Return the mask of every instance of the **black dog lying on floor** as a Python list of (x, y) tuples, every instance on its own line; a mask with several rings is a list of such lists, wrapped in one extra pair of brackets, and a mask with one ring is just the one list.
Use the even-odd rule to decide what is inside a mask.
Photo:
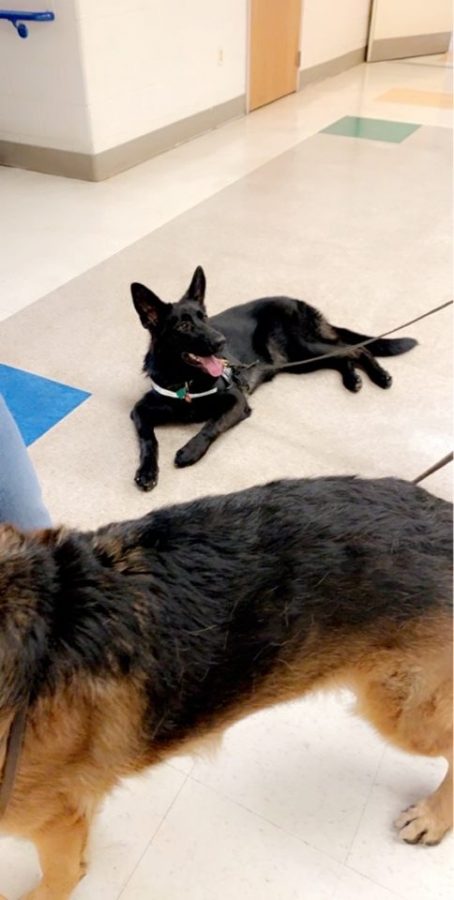
[(319, 311), (302, 301), (283, 296), (264, 298), (230, 308), (208, 320), (204, 303), (206, 284), (203, 268), (197, 267), (187, 291), (178, 303), (165, 303), (144, 285), (133, 283), (131, 289), (134, 305), (143, 325), (150, 333), (151, 343), (142, 368), (152, 381), (152, 389), (136, 404), (131, 413), (138, 434), (140, 449), (140, 464), (135, 477), (136, 484), (146, 492), (156, 486), (158, 475), (158, 445), (154, 430), (156, 426), (172, 423), (204, 422), (203, 428), (176, 453), (175, 464), (179, 467), (192, 465), (202, 457), (217, 437), (250, 415), (251, 411), (246, 396), (285, 368), (286, 363), (302, 360), (308, 361), (341, 346), (346, 348), (344, 355), (291, 368), (289, 372), (303, 374), (322, 368), (339, 370), (344, 386), (355, 393), (363, 386), (357, 368), (364, 370), (373, 382), (384, 389), (390, 387), (392, 378), (378, 363), (374, 356), (394, 356), (411, 350), (418, 342), (412, 338), (378, 339), (366, 348), (352, 349), (349, 345), (368, 340), (367, 336), (330, 325)]

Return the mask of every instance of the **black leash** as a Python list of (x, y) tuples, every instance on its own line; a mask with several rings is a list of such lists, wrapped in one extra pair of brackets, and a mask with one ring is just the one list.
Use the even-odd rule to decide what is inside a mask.
[(414, 484), (418, 484), (430, 475), (442, 468), (449, 463), (453, 461), (453, 452), (450, 452), (440, 460), (426, 470), (420, 475), (411, 482)]
[(21, 753), (26, 725), (26, 721), (28, 709), (28, 699), (18, 710), (15, 714), (6, 735), (4, 739), (6, 745), (3, 765), (0, 775), (0, 820), (5, 813), (7, 807), (13, 790)]
[[(307, 359), (286, 363), (280, 366), (272, 367), (282, 371), (292, 367), (312, 364), (314, 362), (344, 355), (350, 350), (363, 348), (385, 337), (387, 337), (424, 319), (452, 305), (454, 301), (450, 300), (394, 328), (356, 344), (344, 345), (340, 349)], [(452, 451), (416, 478), (412, 483), (417, 484), (446, 465), (454, 459)], [(249, 364), (233, 363), (231, 368), (251, 368), (259, 362), (258, 360)]]
[[(289, 368), (304, 365), (309, 365), (317, 361), (345, 355), (350, 350), (363, 348), (383, 338), (393, 334), (434, 314), (452, 305), (454, 301), (450, 300), (392, 329), (361, 342), (354, 344), (344, 344), (339, 349), (327, 353), (302, 360), (285, 363), (279, 366), (273, 366), (274, 369), (284, 371)], [(259, 363), (258, 359), (251, 363), (246, 364), (235, 362), (230, 362), (229, 365), (234, 369), (243, 368), (248, 369), (252, 368)]]
[(453, 304), (454, 300), (450, 300), (404, 323), (397, 327), (358, 343), (349, 345), (343, 345), (340, 350), (335, 351), (300, 361), (287, 363), (278, 368), (285, 369), (306, 364), (310, 364), (316, 361), (338, 356), (344, 356), (345, 352), (354, 349), (361, 349), (383, 338), (393, 334), (432, 315), (437, 312)]

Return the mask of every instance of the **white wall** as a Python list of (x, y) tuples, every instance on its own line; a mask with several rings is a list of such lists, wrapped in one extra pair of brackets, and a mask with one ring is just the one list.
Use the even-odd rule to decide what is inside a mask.
[[(306, 69), (364, 47), (367, 45), (368, 28), (371, 0), (302, 0), (301, 47), (301, 69)], [(401, 0), (388, 0), (397, 4)]]
[(246, 79), (247, 0), (123, 0), (77, 0), (78, 16), (94, 151), (99, 152), (244, 94)]
[(0, 23), (0, 139), (89, 153), (101, 151), (244, 94), (246, 83), (247, 0), (52, 0), (28, 0), (24, 5), (31, 10), (50, 8), (57, 14), (54, 23), (30, 25), (30, 36), (22, 41), (9, 23)]
[(374, 40), (448, 32), (452, 30), (452, 5), (451, 0), (397, 0), (375, 0), (373, 15), (373, 36)]
[(43, 4), (43, 0), (28, 0), (19, 4), (11, 2), (1, 6), (23, 8), (32, 11), (50, 9), (57, 15), (53, 23), (30, 23), (28, 39), (20, 39), (11, 23), (0, 21), (0, 139), (89, 153), (91, 146), (91, 129), (86, 102), (85, 87), (74, 7), (75, 0), (54, 0)]
[[(87, 153), (97, 153), (244, 94), (247, 80), (248, 0), (49, 0), (45, 5), (56, 12), (55, 23), (30, 25), (30, 38), (21, 41), (9, 23), (0, 23), (0, 138)], [(303, 0), (301, 39), (302, 68), (309, 67), (365, 46), (370, 0)], [(30, 9), (43, 8), (42, 0), (27, 0), (26, 6)]]

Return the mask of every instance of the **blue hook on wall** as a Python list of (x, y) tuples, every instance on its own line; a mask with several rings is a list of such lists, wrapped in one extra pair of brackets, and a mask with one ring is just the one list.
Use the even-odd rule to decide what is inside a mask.
[(0, 20), (2, 19), (10, 22), (16, 30), (20, 38), (26, 39), (29, 33), (28, 28), (25, 22), (49, 22), (55, 20), (55, 14), (51, 11), (33, 12), (10, 10), (0, 10)]

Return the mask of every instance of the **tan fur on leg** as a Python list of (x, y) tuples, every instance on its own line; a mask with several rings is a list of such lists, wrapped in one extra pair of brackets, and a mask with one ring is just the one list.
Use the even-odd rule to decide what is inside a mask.
[(24, 896), (22, 900), (68, 900), (83, 874), (83, 854), (87, 839), (88, 823), (85, 817), (74, 818), (70, 816), (66, 819), (60, 819), (48, 824), (46, 828), (32, 837), (37, 848), (43, 873), (42, 882), (33, 890)]
[(446, 757), (449, 767), (445, 779), (435, 792), (403, 812), (395, 822), (401, 838), (408, 843), (437, 844), (452, 827), (453, 819), (452, 730), (452, 654), (443, 637), (450, 625), (444, 620), (431, 621), (413, 635), (414, 643), (411, 652), (390, 653), (375, 662), (374, 669), (352, 680), (359, 699), (358, 711), (372, 722), (375, 727), (390, 741), (407, 752), (434, 757)]
[(448, 761), (449, 768), (444, 780), (440, 786), (433, 794), (407, 809), (396, 819), (395, 826), (399, 831), (399, 835), (406, 843), (413, 844), (419, 843), (431, 846), (439, 843), (447, 832), (453, 827), (453, 787), (452, 760)]

